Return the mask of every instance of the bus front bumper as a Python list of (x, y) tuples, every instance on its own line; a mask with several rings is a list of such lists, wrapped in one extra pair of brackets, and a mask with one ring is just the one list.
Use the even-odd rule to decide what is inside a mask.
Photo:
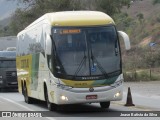
[[(91, 92), (90, 93), (89, 88), (76, 88), (79, 89), (74, 91), (69, 91), (61, 89), (59, 89), (55, 91), (51, 91), (50, 94), (51, 95), (50, 102), (57, 104), (70, 104), (87, 103), (93, 103), (102, 102), (115, 101), (122, 100), (123, 93), (122, 88), (123, 90), (123, 84), (122, 84), (118, 86), (113, 88), (113, 87), (109, 89), (106, 89), (107, 87), (109, 88), (109, 86), (101, 87), (97, 87), (93, 88), (95, 89), (94, 91), (96, 92)], [(74, 89), (76, 89), (75, 87)]]
[(18, 87), (18, 82), (16, 80), (12, 81), (11, 82), (6, 79), (0, 79), (0, 88), (13, 88), (17, 89)]

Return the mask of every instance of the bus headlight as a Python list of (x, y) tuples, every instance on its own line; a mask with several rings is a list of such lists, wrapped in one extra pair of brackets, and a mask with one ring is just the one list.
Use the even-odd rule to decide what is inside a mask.
[(62, 99), (60, 100), (67, 101), (68, 101), (68, 98), (66, 96), (62, 95), (60, 98)]
[(114, 96), (114, 98), (116, 98), (120, 96), (121, 94), (121, 92), (117, 92)]

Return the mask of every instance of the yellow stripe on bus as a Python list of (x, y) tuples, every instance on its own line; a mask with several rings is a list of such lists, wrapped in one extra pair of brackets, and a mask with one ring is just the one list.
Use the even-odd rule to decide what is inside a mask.
[(95, 81), (80, 81), (66, 80), (62, 79), (62, 82), (66, 84), (64, 85), (66, 85), (79, 88), (88, 87), (92, 87), (92, 86), (94, 82)]

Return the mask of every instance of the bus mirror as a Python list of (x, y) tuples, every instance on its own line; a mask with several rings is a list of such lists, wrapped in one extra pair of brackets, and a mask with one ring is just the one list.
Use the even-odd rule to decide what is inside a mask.
[(131, 48), (130, 44), (130, 40), (128, 35), (124, 32), (122, 31), (118, 31), (119, 35), (123, 38), (125, 45), (126, 50), (129, 50)]
[(51, 55), (52, 43), (50, 36), (51, 35), (47, 35), (46, 38), (46, 53), (47, 55)]

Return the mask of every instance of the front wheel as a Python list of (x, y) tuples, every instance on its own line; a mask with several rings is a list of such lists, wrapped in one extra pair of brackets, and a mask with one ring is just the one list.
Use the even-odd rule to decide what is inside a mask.
[(100, 102), (101, 109), (102, 108), (104, 109), (109, 108), (110, 104), (110, 101), (106, 102)]
[(48, 109), (51, 111), (56, 111), (57, 109), (57, 105), (50, 102), (48, 96), (48, 91), (46, 87), (45, 90), (45, 97)]

